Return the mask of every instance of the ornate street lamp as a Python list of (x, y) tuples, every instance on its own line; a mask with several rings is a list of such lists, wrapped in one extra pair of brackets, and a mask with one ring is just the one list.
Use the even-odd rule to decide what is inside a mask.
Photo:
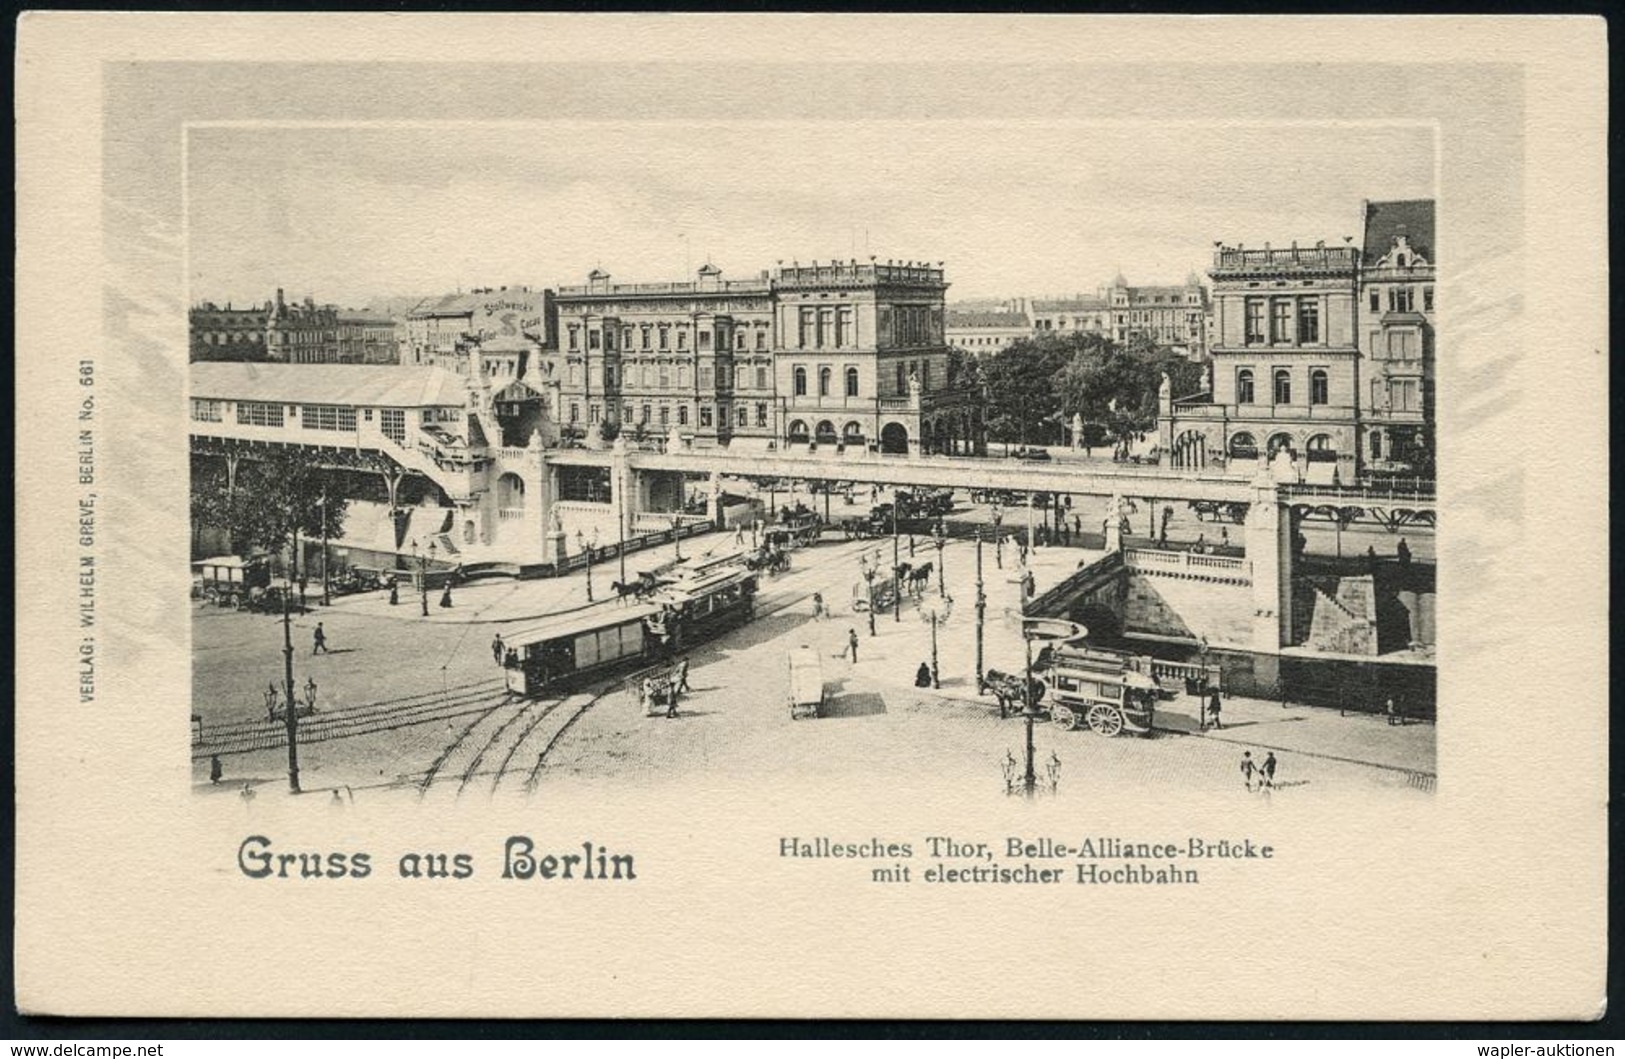
[(893, 609), (895, 623), (900, 623), (901, 618), (902, 588), (900, 576), (900, 549), (899, 544), (897, 491), (894, 487), (891, 507), (894, 552), (893, 559), (894, 592)]
[(578, 542), (578, 549), (585, 555), (586, 563), (586, 598), (589, 603), (593, 602), (594, 598), (592, 578), (593, 554), (593, 548), (588, 545), (584, 532), (578, 529), (576, 534)]
[(430, 563), (434, 558), (437, 552), (437, 546), (432, 540), (426, 553), (420, 551), (417, 539), (415, 537), (411, 544), (411, 550), (418, 567), (418, 577), (420, 592), (421, 616), (427, 618), (429, 614), (427, 599), (427, 573)]
[(859, 559), (861, 572), (867, 587), (867, 605), (869, 632), (871, 637), (876, 636), (875, 611), (875, 602), (873, 585), (877, 572), (876, 567), (870, 561), (866, 552)]
[(329, 566), (328, 498), (325, 486), (322, 495), (318, 503), (321, 511), (322, 561), (322, 606), (331, 606), (330, 591)]
[(975, 666), (977, 693), (981, 694), (985, 688), (984, 653), (984, 624), (986, 604), (983, 575), (982, 547), (983, 543), (981, 531), (978, 527), (976, 545), (976, 595), (975, 599), (976, 621), (976, 643)]
[(945, 580), (945, 568), (943, 560), (943, 553), (947, 540), (944, 521), (940, 516), (933, 531), (933, 543), (937, 552), (937, 568), (939, 583), (939, 594), (946, 595)]
[(931, 628), (931, 673), (933, 689), (940, 689), (940, 680), (937, 630), (939, 625), (946, 623), (951, 615), (953, 602), (951, 596), (939, 595), (930, 599), (922, 599), (918, 608), (921, 619), (928, 622)]

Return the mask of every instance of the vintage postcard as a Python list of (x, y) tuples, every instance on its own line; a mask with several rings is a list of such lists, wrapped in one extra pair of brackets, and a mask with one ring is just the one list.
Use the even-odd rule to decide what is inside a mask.
[(1590, 1019), (1605, 1006), (1607, 585), (1605, 24), (1589, 19), (187, 15), (25, 16), (18, 37), (17, 1005), (26, 1012), (92, 1015)]

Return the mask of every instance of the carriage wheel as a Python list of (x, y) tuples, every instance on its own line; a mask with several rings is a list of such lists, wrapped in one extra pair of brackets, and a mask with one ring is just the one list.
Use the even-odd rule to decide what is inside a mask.
[(1088, 727), (1097, 734), (1108, 737), (1117, 736), (1124, 728), (1124, 717), (1117, 707), (1104, 704), (1096, 704), (1089, 709), (1087, 717)]
[(1067, 707), (1058, 704), (1052, 707), (1051, 716), (1052, 723), (1063, 730), (1072, 731), (1078, 727), (1079, 719), (1075, 711)]
[(246, 600), (241, 594), (233, 593), (226, 602), (232, 609), (241, 610), (246, 606)]
[(206, 602), (212, 605), (218, 605), (220, 600), (220, 596), (217, 590), (211, 588), (204, 590), (203, 598)]

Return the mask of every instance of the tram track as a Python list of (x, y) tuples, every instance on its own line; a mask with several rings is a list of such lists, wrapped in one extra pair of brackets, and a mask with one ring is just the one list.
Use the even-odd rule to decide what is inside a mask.
[[(496, 708), (508, 694), (500, 681), (485, 681), (445, 691), (315, 713), (299, 720), (299, 742), (311, 744), (451, 720)], [(213, 728), (207, 738), (191, 745), (191, 758), (196, 761), (219, 755), (234, 755), (286, 747), (287, 735), (282, 721), (263, 722), (238, 722)]]

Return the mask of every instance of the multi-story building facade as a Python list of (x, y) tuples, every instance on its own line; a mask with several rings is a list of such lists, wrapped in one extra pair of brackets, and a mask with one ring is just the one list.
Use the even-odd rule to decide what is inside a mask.
[(1319, 243), (1311, 248), (1251, 249), (1221, 246), (1215, 252), (1212, 270), (1215, 331), (1208, 346), (1212, 357), (1209, 392), (1174, 400), (1172, 394), (1163, 394), (1160, 429), (1162, 444), (1174, 466), (1198, 467), (1227, 460), (1252, 460), (1284, 449), (1300, 460), (1308, 476), (1352, 481), (1357, 472), (1358, 439), (1359, 353), (1356, 336), (1359, 250)]
[(773, 279), (776, 321), (780, 338), (777, 371), (784, 440), (788, 443), (871, 445), (886, 453), (948, 451), (971, 439), (949, 379), (945, 321), (946, 284), (942, 268), (916, 263), (852, 263), (780, 267)]
[(1193, 271), (1182, 286), (1130, 286), (1121, 273), (1115, 277), (1111, 287), (1104, 292), (1110, 314), (1110, 335), (1116, 342), (1125, 343), (1136, 338), (1145, 338), (1159, 345), (1181, 349), (1192, 359), (1200, 359), (1207, 354), (1207, 333), (1208, 295), (1198, 276)]
[(1434, 206), (1432, 199), (1364, 203), (1362, 246), (1248, 250), (1220, 246), (1214, 257), (1210, 384), (1205, 393), (1162, 400), (1161, 441), (1175, 466), (1201, 466), (1211, 461), (1258, 458), (1286, 448), (1307, 477), (1349, 481), (1372, 474), (1433, 475), (1434, 438), (1435, 283)]
[(632, 434), (667, 433), (673, 428), (715, 442), (737, 437), (775, 437), (773, 365), (774, 329), (771, 285), (765, 273), (753, 280), (724, 280), (715, 265), (702, 266), (696, 282), (614, 284), (609, 274), (595, 268), (584, 286), (562, 286), (557, 295), (560, 340), (559, 379), (561, 422), (567, 431), (586, 436), (606, 426)]
[(1365, 203), (1360, 293), (1362, 366), (1366, 384), (1361, 443), (1362, 463), (1370, 471), (1433, 475), (1435, 284), (1434, 204), (1432, 199)]
[(271, 304), (237, 308), (228, 303), (223, 307), (207, 300), (189, 309), (189, 360), (194, 361), (263, 361), (269, 359), (266, 343), (266, 324), (271, 312)]
[(510, 346), (523, 339), (536, 352), (557, 348), (557, 317), (552, 292), (519, 286), (476, 289), (423, 300), (406, 314), (402, 362), (417, 365), (434, 365), (466, 375), (476, 370), (481, 358), (474, 351), (476, 347), (500, 339)]
[(1032, 299), (1031, 304), (1032, 329), (1035, 334), (1057, 334), (1084, 333), (1110, 336), (1111, 318), (1108, 300), (1102, 296), (1086, 297), (1081, 294), (1069, 299)]
[(986, 357), (998, 353), (1016, 340), (1029, 337), (1033, 332), (1033, 320), (1023, 311), (970, 311), (949, 309), (946, 314), (946, 337), (949, 346), (976, 357)]
[(266, 322), (266, 336), (269, 359), (287, 363), (338, 363), (339, 337), (338, 309), (333, 306), (318, 306), (308, 294), (303, 303), (286, 303), (283, 289), (278, 288)]
[(337, 317), (337, 340), (336, 359), (338, 363), (357, 364), (394, 364), (399, 362), (399, 350), (397, 342), (396, 322), (390, 318), (366, 313), (340, 310)]
[(561, 418), (567, 429), (589, 435), (607, 425), (627, 432), (688, 433), (701, 443), (728, 444), (744, 439), (791, 444), (864, 444), (899, 453), (946, 444), (965, 427), (950, 407), (942, 271), (922, 264), (833, 263), (783, 266), (746, 280), (724, 280), (717, 266), (706, 264), (693, 282), (618, 284), (596, 269), (585, 284), (558, 291)]

